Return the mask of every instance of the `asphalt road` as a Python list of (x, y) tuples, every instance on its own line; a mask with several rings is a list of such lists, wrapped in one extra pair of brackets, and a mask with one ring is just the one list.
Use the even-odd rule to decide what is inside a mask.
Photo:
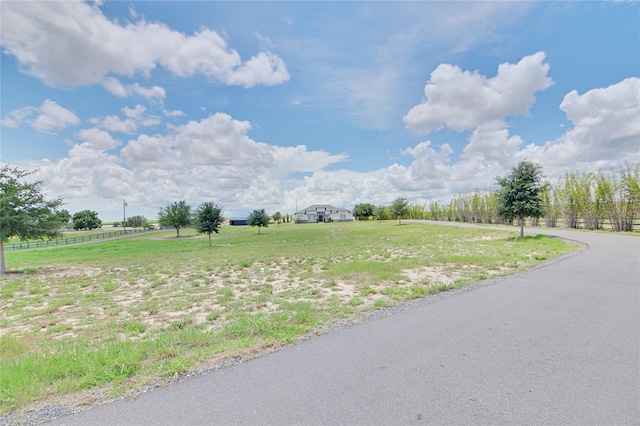
[(544, 232), (587, 243), (588, 249), (574, 256), (467, 291), (441, 295), (422, 304), (319, 337), (245, 363), (149, 391), (135, 400), (120, 401), (56, 420), (54, 425), (271, 425), (527, 424), (640, 425), (640, 237), (550, 230)]

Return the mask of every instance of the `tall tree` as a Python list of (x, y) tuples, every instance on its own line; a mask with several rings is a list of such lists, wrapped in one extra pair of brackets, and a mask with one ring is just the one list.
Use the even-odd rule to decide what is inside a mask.
[(179, 238), (180, 229), (190, 224), (192, 220), (191, 207), (183, 200), (172, 203), (159, 210), (158, 215), (160, 226), (171, 226), (175, 228), (177, 232), (177, 238)]
[(72, 216), (73, 228), (75, 230), (90, 230), (100, 228), (102, 225), (102, 221), (98, 218), (98, 214), (96, 211), (88, 210), (82, 210), (84, 211), (77, 212)]
[(211, 202), (203, 202), (197, 209), (195, 214), (196, 228), (199, 233), (207, 233), (209, 238), (209, 247), (212, 247), (211, 236), (212, 232), (219, 233), (219, 229), (224, 219), (222, 215), (222, 209), (218, 204)]
[(58, 207), (62, 205), (62, 200), (59, 198), (47, 200), (42, 191), (42, 181), (27, 182), (23, 179), (34, 172), (21, 170), (4, 165), (0, 170), (0, 275), (4, 275), (6, 271), (4, 249), (4, 242), (13, 237), (18, 237), (22, 240), (47, 237), (52, 238), (60, 235), (61, 219), (56, 215)]
[(391, 213), (394, 217), (398, 218), (399, 224), (401, 224), (401, 218), (409, 213), (408, 200), (404, 197), (397, 197), (393, 202), (390, 208)]
[(269, 217), (266, 213), (264, 209), (255, 210), (249, 215), (248, 220), (248, 225), (252, 226), (257, 226), (260, 234), (260, 227), (268, 227)]
[(539, 218), (545, 216), (543, 194), (545, 187), (543, 182), (544, 176), (541, 164), (526, 161), (521, 161), (518, 165), (512, 168), (512, 172), (506, 177), (497, 177), (497, 182), (501, 188), (498, 192), (497, 214), (504, 220), (510, 221), (517, 219), (520, 225), (520, 237), (524, 237), (524, 222), (526, 217), (530, 217)]

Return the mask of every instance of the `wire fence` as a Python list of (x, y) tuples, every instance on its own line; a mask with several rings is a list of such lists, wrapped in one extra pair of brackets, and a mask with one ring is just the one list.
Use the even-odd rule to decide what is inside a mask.
[(99, 240), (104, 240), (121, 236), (126, 235), (144, 233), (153, 231), (153, 229), (131, 229), (125, 230), (113, 231), (106, 233), (87, 235), (75, 237), (70, 237), (40, 241), (31, 241), (5, 244), (5, 250), (15, 250), (37, 248), (51, 247), (88, 242)]

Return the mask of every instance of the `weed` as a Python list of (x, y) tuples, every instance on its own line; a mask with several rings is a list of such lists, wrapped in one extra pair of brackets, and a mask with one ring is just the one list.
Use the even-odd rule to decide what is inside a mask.
[(147, 325), (143, 323), (135, 321), (130, 321), (132, 322), (125, 322), (122, 326), (126, 333), (127, 332), (133, 334), (140, 334), (145, 332), (147, 328)]
[(350, 300), (349, 303), (350, 306), (358, 306), (364, 304), (364, 302), (362, 299), (358, 298), (354, 298)]
[(383, 299), (378, 299), (380, 300), (376, 300), (373, 305), (375, 309), (376, 308), (384, 308), (393, 306), (393, 305), (390, 301)]
[(117, 289), (118, 287), (118, 285), (114, 282), (107, 282), (102, 285), (103, 290), (106, 292), (111, 292)]
[(222, 312), (218, 310), (213, 310), (207, 315), (206, 320), (209, 322), (213, 322), (218, 319), (222, 316)]

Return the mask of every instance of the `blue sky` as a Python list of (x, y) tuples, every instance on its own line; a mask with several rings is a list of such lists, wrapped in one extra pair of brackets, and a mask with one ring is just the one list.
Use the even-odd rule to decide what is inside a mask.
[(122, 199), (128, 200), (127, 216), (138, 214), (154, 219), (160, 206), (183, 199), (194, 206), (205, 200), (221, 203), (227, 217), (244, 215), (256, 208), (289, 213), (311, 204), (326, 203), (349, 208), (360, 201), (387, 205), (400, 195), (415, 203), (447, 199), (457, 193), (495, 188), (495, 179), (523, 159), (540, 162), (550, 180), (570, 171), (615, 170), (627, 161), (640, 162), (640, 4), (636, 2), (206, 2), (50, 2), (2, 1), (1, 7), (1, 163), (35, 170), (51, 196), (62, 196), (69, 211), (96, 210), (105, 221), (122, 219)]

